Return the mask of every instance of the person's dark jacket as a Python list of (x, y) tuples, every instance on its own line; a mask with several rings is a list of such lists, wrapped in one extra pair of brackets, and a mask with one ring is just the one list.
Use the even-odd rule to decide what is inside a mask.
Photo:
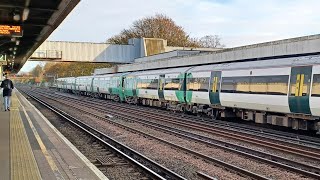
[(14, 87), (14, 86), (11, 80), (10, 79), (6, 79), (3, 81), (2, 82), (0, 87), (3, 88), (3, 97), (7, 96), (11, 96), (12, 94), (12, 90)]

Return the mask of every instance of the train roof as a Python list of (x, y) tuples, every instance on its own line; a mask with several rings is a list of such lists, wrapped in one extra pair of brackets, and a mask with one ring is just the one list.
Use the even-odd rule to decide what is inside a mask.
[(240, 62), (228, 63), (216, 64), (210, 65), (196, 66), (188, 71), (189, 72), (202, 71), (216, 71), (227, 70), (238, 69), (259, 68), (263, 68), (291, 66), (300, 66), (313, 65), (317, 64), (320, 65), (320, 56), (318, 55), (313, 55), (315, 56), (295, 57), (287, 58), (275, 59), (265, 60), (246, 62)]
[(183, 67), (179, 68), (170, 68), (168, 69), (154, 70), (140, 71), (131, 73), (130, 75), (134, 76), (147, 75), (153, 74), (151, 75), (160, 74), (165, 74), (182, 73), (188, 71), (188, 70), (193, 67)]

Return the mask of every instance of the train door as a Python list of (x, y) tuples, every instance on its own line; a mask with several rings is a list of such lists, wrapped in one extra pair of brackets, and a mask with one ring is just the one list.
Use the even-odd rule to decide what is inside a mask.
[(220, 99), (219, 95), (220, 87), (221, 75), (221, 71), (213, 71), (211, 72), (210, 91), (209, 89), (210, 103), (213, 104), (220, 104)]
[(294, 113), (296, 113), (311, 114), (310, 110), (309, 101), (310, 87), (312, 71), (312, 66), (305, 66), (303, 67), (292, 67), (291, 70), (290, 86), (289, 99), (289, 103), (290, 111)]
[(119, 83), (118, 88), (119, 94), (118, 94), (120, 98), (121, 101), (125, 101), (124, 92), (125, 88), (124, 90), (125, 86), (124, 82), (125, 84), (125, 78), (127, 77), (123, 76), (120, 76), (119, 79)]
[(160, 75), (159, 77), (158, 92), (159, 98), (160, 100), (164, 100), (164, 91), (163, 93), (165, 82), (165, 75)]

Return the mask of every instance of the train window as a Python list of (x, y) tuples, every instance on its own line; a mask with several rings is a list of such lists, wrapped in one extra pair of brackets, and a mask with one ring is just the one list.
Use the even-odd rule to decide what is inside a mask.
[(267, 94), (268, 78), (267, 76), (254, 76), (256, 77), (251, 77), (250, 82), (250, 93), (253, 94)]
[(267, 94), (274, 95), (287, 95), (288, 91), (288, 84), (289, 76), (287, 75), (281, 75), (279, 76), (266, 76), (268, 79), (268, 85)]
[(234, 93), (235, 91), (235, 83), (233, 79), (233, 77), (223, 77), (222, 79), (221, 92), (230, 93)]
[(158, 87), (158, 79), (151, 79), (149, 80), (150, 82), (149, 86), (148, 84), (148, 89), (157, 89)]
[(319, 97), (320, 97), (320, 74), (314, 74), (313, 78), (312, 91), (312, 95), (310, 96)]
[(171, 79), (165, 79), (165, 85), (164, 89), (167, 90), (180, 90), (181, 88), (182, 81), (178, 78), (173, 78)]
[(311, 77), (310, 75), (301, 73), (302, 74), (295, 74), (291, 76), (292, 81), (290, 89), (291, 95), (292, 96), (308, 96), (308, 95), (310, 91), (310, 85)]
[(200, 78), (187, 78), (187, 90), (192, 91), (197, 91), (208, 92), (209, 86), (209, 78), (207, 77), (202, 77)]
[(249, 86), (250, 84), (249, 83), (250, 77), (236, 77), (234, 78), (235, 86), (235, 92), (238, 93), (249, 93), (250, 91), (250, 86)]
[(158, 79), (140, 79), (138, 80), (137, 89), (157, 89), (158, 87)]
[(144, 89), (145, 87), (144, 83), (142, 79), (138, 79), (137, 88), (138, 89)]
[(304, 75), (304, 79), (302, 89), (302, 96), (308, 96), (310, 91), (310, 85), (311, 79), (311, 75), (307, 74), (302, 74)]
[(288, 84), (289, 76), (287, 75), (281, 75), (279, 76), (260, 76), (232, 77), (223, 77), (222, 80), (221, 92), (230, 93), (242, 93), (259, 94), (280, 95), (287, 95), (288, 88)]

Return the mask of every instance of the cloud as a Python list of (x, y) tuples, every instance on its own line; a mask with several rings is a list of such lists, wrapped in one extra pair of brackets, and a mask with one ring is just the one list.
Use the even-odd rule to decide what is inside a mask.
[(129, 0), (116, 1), (94, 0), (81, 1), (81, 2), (57, 30), (50, 36), (50, 40), (80, 41), (103, 42), (108, 38), (119, 33), (122, 29), (127, 28), (136, 20), (147, 16), (151, 16), (157, 13), (163, 13), (170, 17), (188, 33), (193, 37), (216, 34), (221, 36), (223, 42), (229, 47), (293, 37), (315, 34), (319, 33), (320, 27), (320, 11), (317, 10), (320, 5), (320, 1), (316, 0), (282, 0), (284, 1), (272, 0), (259, 1), (253, 0), (153, 0), (137, 0), (133, 1)]

